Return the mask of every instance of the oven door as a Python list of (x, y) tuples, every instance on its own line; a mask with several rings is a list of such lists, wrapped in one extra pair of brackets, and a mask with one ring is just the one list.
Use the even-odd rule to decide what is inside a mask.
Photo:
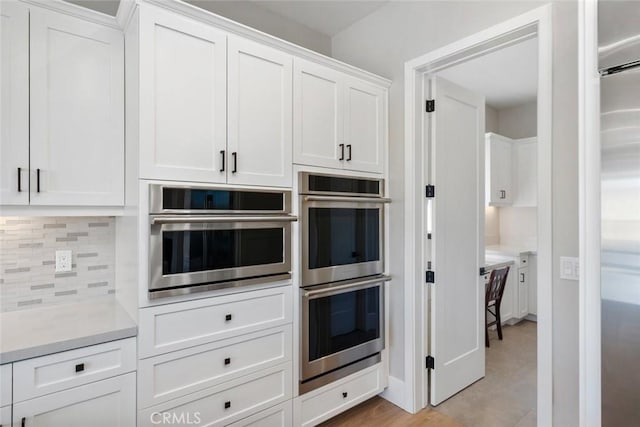
[(260, 278), (260, 281), (269, 281), (270, 277), (291, 273), (291, 222), (297, 219), (294, 217), (285, 215), (272, 217), (206, 216), (152, 216), (150, 223), (150, 243), (149, 292), (181, 287), (192, 287), (196, 285), (218, 284), (207, 288), (212, 289), (238, 285), (224, 282), (236, 282), (240, 280)]
[(385, 199), (346, 197), (303, 196), (302, 213), (302, 286), (307, 286), (379, 274), (383, 273), (383, 243), (384, 207)]
[(344, 283), (318, 286), (301, 290), (302, 329), (301, 382), (306, 381), (358, 361), (381, 351), (384, 347), (384, 281), (391, 279), (383, 275), (374, 279), (349, 281)]

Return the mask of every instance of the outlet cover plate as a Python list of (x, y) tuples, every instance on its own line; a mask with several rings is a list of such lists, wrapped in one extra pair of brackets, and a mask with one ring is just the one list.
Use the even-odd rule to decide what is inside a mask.
[(68, 272), (72, 270), (72, 250), (59, 250), (55, 252), (55, 272)]
[(579, 280), (579, 258), (575, 257), (560, 257), (560, 278), (567, 280)]

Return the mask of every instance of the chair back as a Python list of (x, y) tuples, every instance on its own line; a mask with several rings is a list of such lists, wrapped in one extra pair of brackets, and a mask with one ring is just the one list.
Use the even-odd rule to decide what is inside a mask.
[(507, 277), (511, 267), (507, 266), (499, 269), (492, 270), (490, 274), (489, 282), (486, 288), (486, 305), (493, 301), (497, 303), (501, 301), (506, 284)]

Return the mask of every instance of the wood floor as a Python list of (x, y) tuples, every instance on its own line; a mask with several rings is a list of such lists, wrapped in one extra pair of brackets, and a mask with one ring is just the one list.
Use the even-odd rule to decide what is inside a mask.
[(495, 331), (490, 331), (490, 346), (486, 353), (486, 376), (482, 379), (436, 407), (426, 409), (414, 415), (408, 413), (383, 399), (376, 397), (322, 424), (323, 427), (409, 427), (413, 426), (432, 427), (536, 427), (536, 322), (523, 321), (513, 326), (503, 327), (504, 340), (498, 341)]

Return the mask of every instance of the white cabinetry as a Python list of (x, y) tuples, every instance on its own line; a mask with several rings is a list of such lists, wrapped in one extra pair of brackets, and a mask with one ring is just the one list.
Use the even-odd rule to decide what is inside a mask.
[(288, 399), (288, 401), (270, 408), (252, 416), (243, 419), (235, 423), (228, 425), (231, 427), (292, 427), (292, 401)]
[(0, 366), (0, 407), (10, 406), (12, 402), (12, 364), (5, 364)]
[(517, 311), (517, 318), (523, 318), (529, 314), (528, 300), (529, 298), (529, 267), (523, 267), (518, 269), (518, 288)]
[(536, 138), (517, 139), (513, 143), (513, 157), (514, 173), (515, 195), (513, 201), (513, 206), (529, 207), (533, 207), (537, 206), (537, 149)]
[(486, 163), (485, 167), (486, 179), (486, 203), (492, 206), (504, 206), (511, 205), (513, 200), (512, 169), (512, 139), (493, 133), (486, 133)]
[[(226, 147), (226, 102), (227, 38), (225, 33), (210, 26), (165, 10), (149, 6), (141, 10), (139, 45), (140, 75), (140, 101), (139, 123), (140, 129), (140, 178), (226, 183), (226, 172), (223, 165)], [(133, 88), (136, 82), (129, 83)]]
[(359, 171), (381, 173), (385, 170), (383, 162), (386, 126), (386, 89), (372, 85), (320, 65), (296, 58), (294, 62), (294, 163)]
[[(537, 255), (531, 254), (530, 253), (529, 257), (529, 261), (528, 292), (528, 311), (530, 315), (537, 316)], [(531, 318), (535, 320), (535, 316)]]
[(228, 42), (228, 140), (227, 149), (229, 153), (228, 180), (229, 184), (246, 184), (291, 187), (292, 182), (292, 56), (270, 47), (236, 37), (230, 36)]
[(11, 425), (11, 406), (3, 406), (5, 407), (0, 407), (0, 427), (7, 427)]
[(3, 1), (2, 6), (2, 143), (1, 152), (2, 183), (0, 187), (1, 204), (83, 206), (115, 206), (124, 204), (124, 61), (123, 36), (120, 30), (54, 11)]

